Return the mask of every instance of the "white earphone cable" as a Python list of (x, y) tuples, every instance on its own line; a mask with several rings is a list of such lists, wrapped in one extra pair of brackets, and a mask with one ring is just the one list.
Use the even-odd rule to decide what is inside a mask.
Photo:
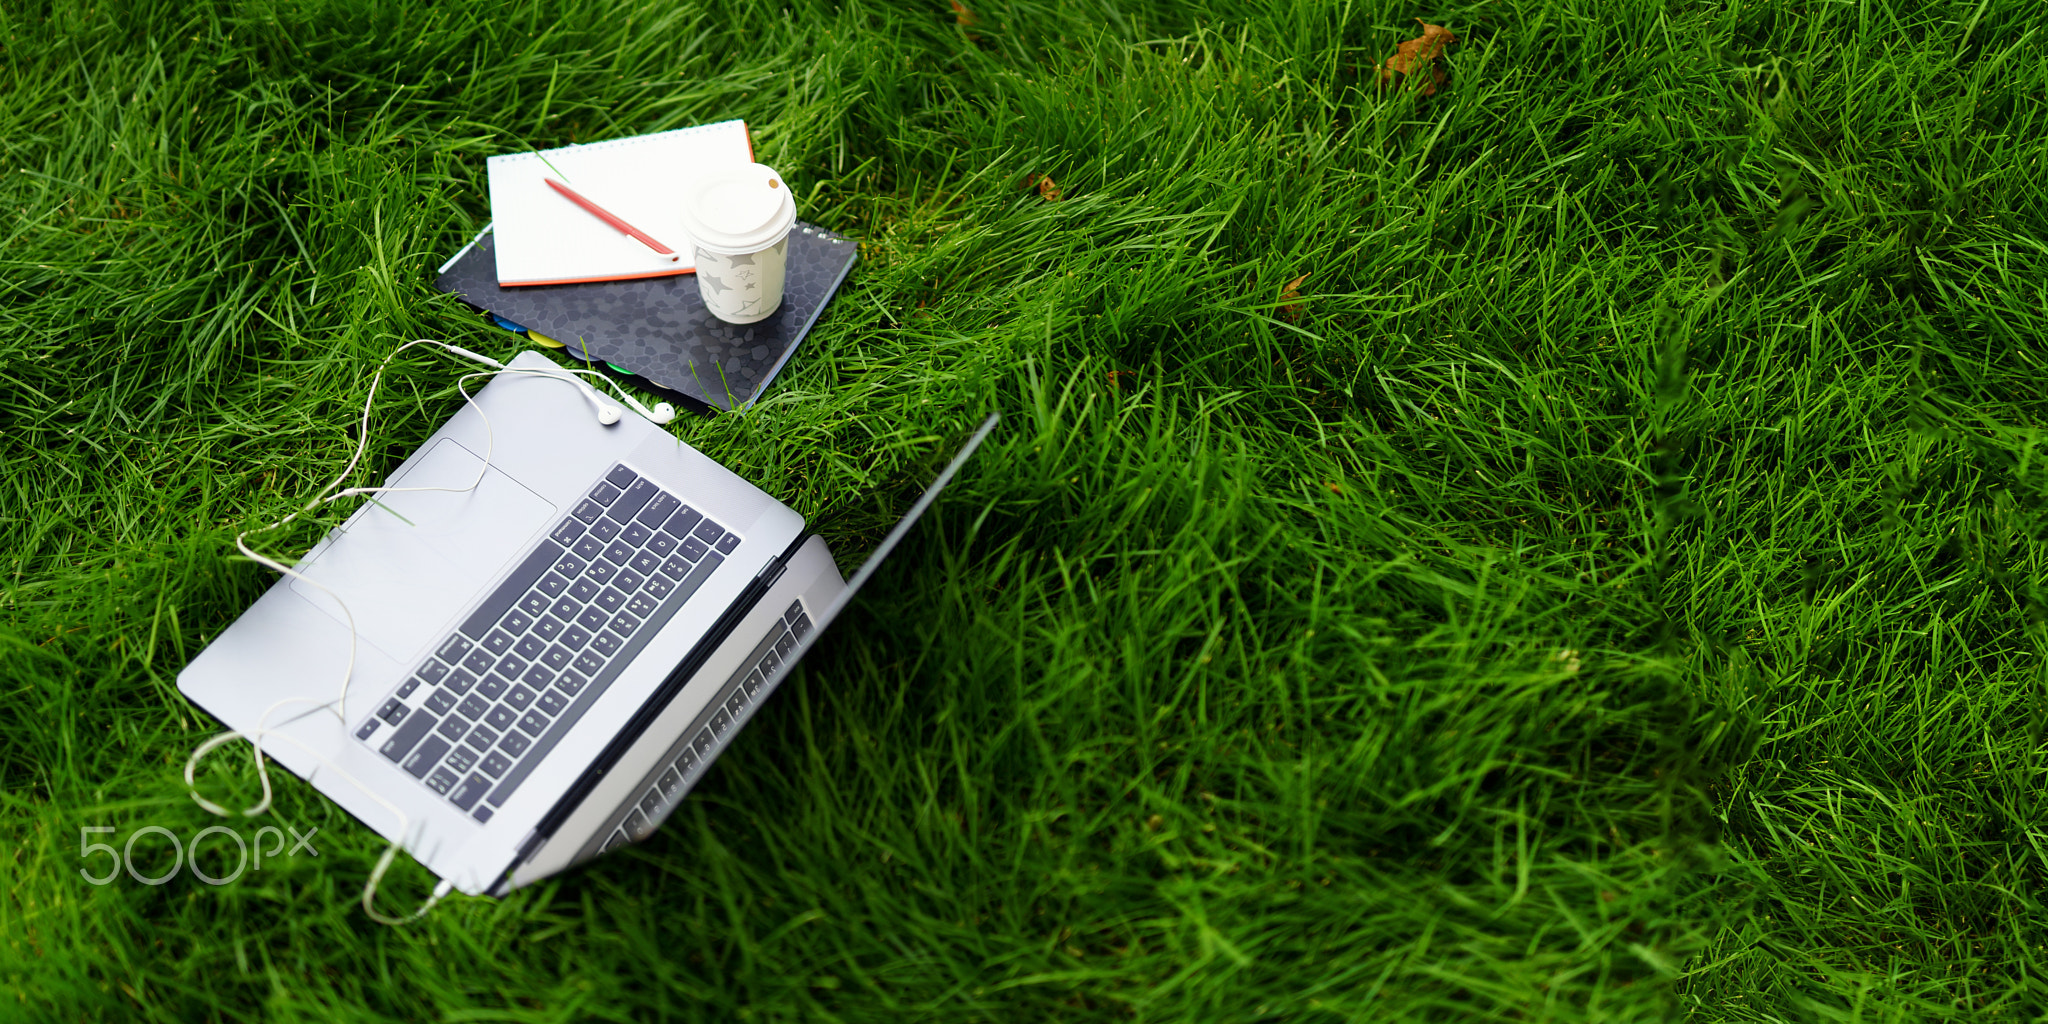
[[(344, 469), (301, 508), (270, 524), (239, 533), (235, 541), (237, 550), (250, 560), (323, 592), (340, 606), (350, 629), (349, 655), (335, 699), (324, 704), (309, 696), (283, 697), (264, 710), (252, 732), (223, 731), (200, 744), (188, 759), (182, 774), (191, 796), (200, 807), (217, 816), (229, 816), (228, 809), (200, 795), (194, 778), (197, 765), (205, 755), (237, 738), (248, 738), (262, 790), (261, 800), (239, 813), (246, 818), (268, 811), (274, 796), (260, 742), (271, 735), (291, 742), (395, 816), (397, 837), (386, 847), (365, 884), (362, 901), (367, 916), (385, 925), (399, 925), (422, 917), (454, 887), (451, 881), (442, 881), (420, 907), (404, 917), (391, 917), (375, 909), (373, 896), (406, 836), (411, 822), (408, 815), (359, 780), (296, 737), (270, 728), (269, 721), (279, 708), (296, 703), (318, 704), (346, 725), (347, 690), (355, 669), (358, 634), (353, 615), (339, 594), (247, 545), (247, 537), (280, 529), (319, 506), (342, 498), (401, 492), (474, 490), (489, 470), (495, 435), (487, 416), (465, 387), (470, 380), (507, 374), (558, 378), (577, 387), (590, 401), (602, 424), (617, 422), (618, 409), (605, 407), (598, 393), (577, 375), (596, 375), (617, 390), (626, 403), (655, 423), (666, 423), (674, 418), (673, 408), (662, 402), (651, 412), (597, 370), (553, 367), (545, 369), (515, 368), (462, 347), (433, 339), (416, 339), (398, 346), (379, 364), (366, 395), (356, 448)], [(374, 399), (383, 374), (395, 357), (409, 348), (423, 344), (437, 346), (450, 353), (494, 368), (458, 377), (457, 390), (483, 420), (487, 437), (484, 456), (476, 479), (462, 487), (339, 487), (356, 471), (366, 450)]]

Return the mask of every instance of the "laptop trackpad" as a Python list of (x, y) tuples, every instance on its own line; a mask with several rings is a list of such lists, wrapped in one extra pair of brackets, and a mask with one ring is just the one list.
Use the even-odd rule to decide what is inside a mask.
[[(387, 492), (362, 499), (370, 503), (315, 560), (297, 566), (298, 573), (343, 597), (361, 638), (399, 662), (410, 664), (431, 641), (441, 639), (487, 584), (531, 545), (535, 534), (551, 520), (555, 506), (493, 467), (472, 490)], [(467, 488), (484, 468), (483, 460), (451, 439), (444, 439), (390, 486)], [(295, 578), (291, 589), (344, 625), (349, 621), (333, 597)]]

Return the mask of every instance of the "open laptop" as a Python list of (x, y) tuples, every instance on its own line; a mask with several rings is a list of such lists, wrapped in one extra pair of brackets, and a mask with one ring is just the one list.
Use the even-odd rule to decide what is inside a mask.
[[(235, 730), (251, 735), (267, 724), (262, 750), (465, 893), (500, 895), (654, 831), (994, 427), (992, 414), (853, 577), (843, 581), (826, 546), (793, 510), (638, 415), (600, 426), (578, 390), (556, 378), (500, 375), (391, 474), (385, 486), (459, 488), (388, 493), (372, 498), (303, 557), (295, 569), (320, 587), (283, 577), (178, 675), (179, 690)], [(342, 720), (333, 699), (350, 655), (350, 613), (358, 636)], [(559, 371), (545, 356), (526, 351), (509, 368)], [(280, 699), (315, 698), (272, 714)]]

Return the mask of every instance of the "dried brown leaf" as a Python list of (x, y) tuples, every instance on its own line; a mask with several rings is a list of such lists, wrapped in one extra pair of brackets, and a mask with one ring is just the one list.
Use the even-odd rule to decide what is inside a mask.
[(1029, 188), (1036, 186), (1043, 199), (1050, 201), (1062, 199), (1062, 193), (1051, 176), (1046, 174), (1034, 173), (1027, 176), (1020, 187)]
[(1420, 81), (1421, 95), (1433, 95), (1439, 87), (1447, 82), (1448, 74), (1434, 63), (1447, 46), (1459, 42), (1453, 34), (1441, 26), (1427, 24), (1417, 17), (1416, 22), (1422, 25), (1423, 34), (1415, 39), (1400, 43), (1397, 48), (1397, 54), (1375, 68), (1377, 83), (1383, 87), (1393, 81), (1395, 73), (1410, 77), (1426, 67), (1430, 75)]
[(954, 12), (957, 24), (964, 28), (976, 24), (977, 19), (971, 10), (966, 7), (958, 0), (949, 0), (949, 4)]
[(1279, 312), (1291, 322), (1298, 321), (1305, 312), (1305, 303), (1300, 301), (1299, 288), (1311, 274), (1305, 273), (1286, 284), (1280, 297)]

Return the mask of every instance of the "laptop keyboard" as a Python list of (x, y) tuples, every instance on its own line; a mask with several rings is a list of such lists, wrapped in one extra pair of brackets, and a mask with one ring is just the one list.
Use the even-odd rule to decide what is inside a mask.
[(760, 642), (695, 725), (695, 736), (685, 729), (689, 742), (654, 774), (654, 780), (636, 802), (626, 805), (626, 812), (598, 852), (608, 851), (624, 843), (643, 839), (661, 824), (738, 727), (747, 708), (763, 697), (762, 688), (812, 628), (812, 622), (799, 600), (791, 605)]
[(647, 643), (717, 569), (742, 539), (621, 463), (598, 483), (393, 693), (357, 730), (356, 736), (480, 822), (488, 821)]

